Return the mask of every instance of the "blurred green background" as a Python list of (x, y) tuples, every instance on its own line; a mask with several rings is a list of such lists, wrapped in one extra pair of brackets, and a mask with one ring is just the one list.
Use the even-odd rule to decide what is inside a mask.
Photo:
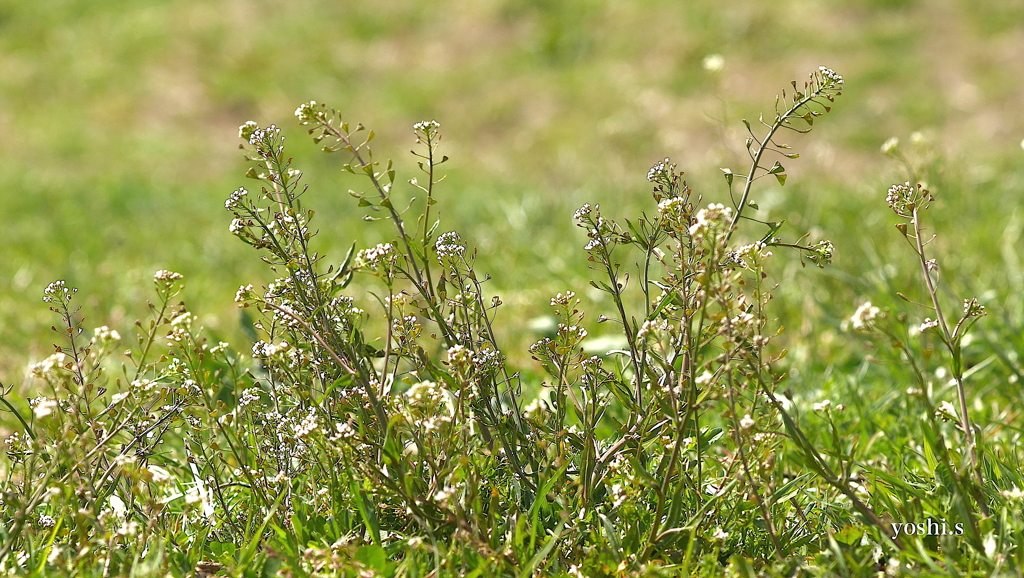
[[(0, 381), (22, 383), (25, 363), (50, 353), (52, 315), (39, 298), (45, 285), (58, 277), (79, 288), (86, 328), (109, 324), (125, 334), (145, 310), (154, 270), (167, 268), (186, 274), (186, 300), (205, 326), (243, 351), (248, 348), (232, 298), (240, 283), (265, 283), (272, 278), (254, 252), (229, 234), (222, 200), (239, 185), (253, 187), (238, 147), (237, 126), (247, 120), (283, 126), (293, 155), (312, 189), (305, 202), (317, 210), (318, 247), (336, 261), (354, 239), (363, 247), (391, 238), (385, 223), (367, 223), (346, 190), (367, 184), (338, 170), (344, 157), (319, 154), (291, 115), (298, 103), (315, 99), (376, 130), (376, 157), (393, 157), (405, 180), (417, 175), (409, 150), (414, 122), (434, 118), (442, 124), (448, 179), (439, 191), (442, 231), (454, 229), (479, 250), (479, 270), (494, 275), (489, 288), (507, 303), (498, 321), (511, 356), (526, 360), (525, 346), (537, 337), (523, 321), (546, 313), (550, 295), (572, 288), (585, 297), (591, 320), (610, 306), (587, 288), (583, 233), (572, 224), (572, 211), (585, 202), (600, 203), (609, 218), (631, 218), (653, 208), (645, 175), (651, 164), (669, 155), (706, 202), (727, 200), (719, 166), (745, 172), (742, 119), (771, 114), (775, 94), (824, 64), (846, 77), (845, 93), (810, 135), (790, 138), (802, 158), (786, 163), (791, 178), (784, 189), (765, 179), (754, 190), (762, 219), (788, 219), (785, 238), (832, 239), (838, 251), (834, 268), (801, 268), (798, 256), (776, 251), (777, 312), (796, 363), (830, 362), (843, 356), (840, 322), (864, 299), (879, 300), (897, 290), (918, 296), (916, 271), (883, 199), (889, 183), (906, 178), (878, 149), (888, 137), (899, 137), (938, 197), (931, 218), (938, 228), (940, 260), (952, 296), (973, 292), (1000, 318), (1018, 317), (1024, 281), (1021, 265), (1024, 177), (1024, 4), (1016, 0), (563, 0), (278, 1), (204, 0), (6, 0), (0, 8)], [(701, 65), (713, 53), (724, 57), (719, 73)], [(614, 328), (595, 326), (594, 336)]]

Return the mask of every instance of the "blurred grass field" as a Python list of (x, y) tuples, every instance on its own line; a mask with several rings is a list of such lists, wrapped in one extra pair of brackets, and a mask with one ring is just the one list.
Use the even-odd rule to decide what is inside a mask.
[[(222, 200), (238, 186), (248, 186), (236, 128), (247, 119), (284, 127), (297, 166), (306, 172), (320, 248), (337, 261), (354, 239), (362, 247), (391, 238), (384, 224), (365, 224), (348, 191), (366, 184), (339, 171), (344, 157), (318, 154), (291, 114), (300, 101), (323, 101), (376, 131), (376, 156), (392, 156), (406, 179), (416, 176), (409, 154), (413, 122), (434, 118), (442, 124), (448, 178), (439, 193), (443, 231), (454, 229), (479, 250), (480, 269), (494, 275), (489, 289), (507, 303), (498, 322), (511, 356), (526, 359), (526, 344), (537, 338), (523, 321), (545, 313), (552, 293), (585, 286), (584, 238), (570, 217), (583, 202), (600, 203), (609, 217), (630, 218), (652, 205), (644, 176), (651, 164), (669, 155), (708, 202), (727, 200), (719, 166), (745, 171), (742, 119), (771, 114), (774, 94), (823, 64), (846, 78), (846, 91), (810, 137), (790, 139), (803, 158), (786, 163), (791, 178), (784, 189), (761, 180), (754, 192), (761, 218), (786, 219), (789, 241), (808, 231), (835, 242), (838, 257), (832, 269), (801, 268), (795, 254), (775, 262), (779, 309), (796, 362), (839, 363), (847, 346), (834, 337), (859, 300), (898, 290), (915, 296), (914, 272), (884, 204), (885, 189), (904, 176), (878, 150), (893, 135), (922, 160), (925, 177), (939, 199), (933, 212), (949, 286), (981, 295), (997, 320), (1021, 317), (1024, 178), (1024, 5), (1013, 0), (784, 0), (475, 1), (465, 0), (398, 2), (124, 0), (11, 0), (0, 8), (0, 382), (21, 383), (26, 363), (49, 353), (51, 315), (39, 298), (45, 285), (58, 277), (81, 289), (87, 328), (106, 324), (125, 332), (144, 312), (154, 270), (171, 269), (187, 275), (186, 301), (214, 335), (247, 349), (233, 295), (239, 284), (266, 282), (272, 278), (250, 249), (229, 234)], [(705, 70), (701, 62), (712, 53), (725, 58), (721, 73)], [(603, 305), (586, 303), (593, 320)]]

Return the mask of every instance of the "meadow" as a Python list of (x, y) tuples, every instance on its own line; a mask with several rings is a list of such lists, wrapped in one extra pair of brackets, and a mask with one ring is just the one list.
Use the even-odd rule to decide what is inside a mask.
[[(558, 2), (135, 2), (59, 1), (0, 5), (0, 151), (0, 381), (4, 386), (0, 565), (12, 575), (586, 575), (1021, 575), (1024, 570), (1019, 390), (1024, 374), (1022, 230), (1024, 10), (1010, 1)], [(783, 112), (796, 92), (820, 91), (811, 133), (782, 137), (799, 159), (767, 153), (746, 202), (738, 202), (750, 164), (747, 152), (773, 123), (784, 88)], [(357, 122), (373, 130), (374, 167), (368, 161)]]

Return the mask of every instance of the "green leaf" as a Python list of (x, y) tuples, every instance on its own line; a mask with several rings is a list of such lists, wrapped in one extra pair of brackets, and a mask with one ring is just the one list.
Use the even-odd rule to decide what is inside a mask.
[(252, 560), (262, 539), (264, 531), (276, 513), (283, 500), (289, 494), (286, 492), (281, 492), (270, 509), (266, 514), (261, 524), (251, 535), (251, 537), (245, 547), (240, 553), (236, 561), (236, 566), (241, 567), (247, 567)]
[(206, 542), (211, 554), (217, 561), (226, 565), (232, 561), (237, 548), (235, 544), (231, 542), (222, 542), (210, 541), (212, 542)]
[(733, 182), (734, 175), (730, 168), (722, 168), (720, 169), (724, 174), (724, 176), (729, 186), (731, 186)]
[(833, 535), (833, 536), (836, 541), (846, 545), (853, 545), (859, 542), (864, 534), (864, 530), (862, 528), (850, 526), (848, 525), (838, 532)]
[(352, 494), (357, 496), (356, 505), (369, 533), (375, 545), (380, 546), (381, 542), (380, 530), (375, 507), (363, 489), (356, 481), (352, 481)]
[(371, 569), (384, 573), (388, 565), (388, 561), (386, 551), (381, 546), (375, 545), (368, 545), (358, 548), (355, 555), (355, 559)]
[(771, 244), (775, 235), (779, 231), (785, 220), (778, 222), (768, 222), (769, 229), (768, 233), (764, 236), (762, 238), (760, 242), (766, 244)]
[[(533, 571), (540, 563), (544, 561), (558, 543), (564, 526), (560, 526), (555, 531), (544, 547), (537, 552), (522, 569), (519, 574), (519, 578), (528, 578), (533, 575)], [(537, 531), (536, 525), (533, 532)]]

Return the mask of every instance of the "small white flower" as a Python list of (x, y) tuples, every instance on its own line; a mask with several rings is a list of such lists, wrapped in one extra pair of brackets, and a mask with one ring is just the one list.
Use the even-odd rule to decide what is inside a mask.
[(710, 54), (705, 57), (702, 62), (702, 66), (706, 71), (714, 73), (720, 72), (724, 67), (725, 61), (723, 56), (719, 54)]
[(741, 430), (749, 430), (755, 426), (756, 424), (755, 420), (752, 418), (750, 414), (746, 414), (740, 421), (739, 425), (740, 425)]
[(550, 409), (547, 400), (536, 398), (522, 410), (525, 418), (533, 422), (538, 423), (544, 421), (550, 413)]
[(812, 409), (816, 412), (821, 412), (825, 411), (829, 409), (831, 405), (831, 401), (828, 399), (826, 399), (814, 404)]
[(958, 422), (959, 420), (955, 407), (949, 401), (942, 401), (939, 405), (935, 412), (935, 417), (936, 417), (945, 421), (949, 421)]
[(882, 154), (890, 154), (896, 151), (898, 147), (899, 143), (899, 139), (896, 137), (891, 137), (882, 144), (881, 149)]
[(40, 398), (34, 409), (34, 415), (36, 419), (44, 419), (51, 415), (58, 409), (58, 405), (55, 400), (47, 398)]

